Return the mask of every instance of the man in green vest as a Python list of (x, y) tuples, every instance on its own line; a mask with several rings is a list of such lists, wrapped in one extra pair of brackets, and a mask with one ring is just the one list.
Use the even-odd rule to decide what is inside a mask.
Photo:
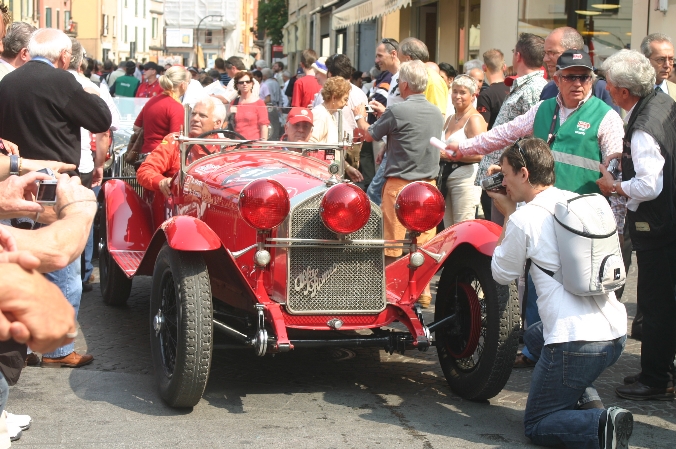
[[(600, 177), (599, 164), (613, 154), (622, 152), (623, 123), (618, 113), (605, 103), (592, 95), (593, 68), (589, 54), (580, 50), (567, 50), (558, 59), (556, 72), (553, 77), (560, 91), (557, 97), (539, 102), (526, 113), (479, 136), (457, 143), (451, 143), (446, 148), (453, 161), (469, 155), (488, 154), (506, 147), (520, 138), (532, 135), (548, 142), (555, 160), (556, 187), (580, 193), (601, 193), (595, 181)], [(621, 232), (626, 208), (622, 207), (622, 202), (617, 200), (614, 208), (619, 232)]]
[(134, 77), (134, 73), (137, 65), (132, 61), (127, 61), (125, 64), (125, 75), (117, 78), (110, 90), (111, 95), (122, 97), (134, 97), (141, 81)]

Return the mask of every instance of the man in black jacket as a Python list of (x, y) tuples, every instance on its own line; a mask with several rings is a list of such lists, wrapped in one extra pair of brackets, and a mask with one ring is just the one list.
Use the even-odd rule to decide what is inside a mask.
[[(81, 158), (81, 127), (98, 134), (110, 129), (112, 118), (106, 103), (98, 96), (86, 91), (67, 70), (71, 60), (72, 42), (61, 30), (47, 28), (39, 30), (31, 36), (28, 47), (32, 60), (6, 76), (0, 84), (0, 135), (18, 145), (21, 156), (33, 159), (60, 161), (78, 166)], [(52, 282), (57, 285), (73, 307), (77, 317), (82, 293), (82, 284), (80, 276), (80, 260), (78, 259), (62, 269), (45, 275)], [(76, 354), (72, 343), (43, 356), (43, 366), (79, 367), (91, 363), (93, 356)]]
[(632, 400), (672, 400), (674, 396), (673, 378), (676, 349), (676, 304), (674, 297), (676, 281), (676, 103), (666, 94), (654, 91), (655, 72), (648, 59), (637, 51), (622, 50), (606, 60), (603, 65), (607, 78), (607, 88), (615, 103), (627, 111), (626, 125), (622, 158), (622, 181), (617, 181), (601, 166), (602, 177), (596, 182), (605, 195), (619, 195), (627, 198), (627, 221), (636, 253), (638, 269), (637, 302), (644, 315), (641, 354), (641, 373), (624, 378), (625, 385), (616, 388), (617, 396)]
[(0, 136), (17, 144), (22, 157), (43, 160), (54, 160), (79, 165), (81, 152), (80, 145), (81, 127), (95, 133), (105, 132), (109, 129), (112, 119), (110, 112), (105, 102), (98, 96), (85, 91), (79, 83), (66, 71), (70, 62), (72, 45), (70, 39), (61, 30), (51, 29), (41, 29), (32, 36), (28, 46), (32, 60), (5, 76), (0, 86)]

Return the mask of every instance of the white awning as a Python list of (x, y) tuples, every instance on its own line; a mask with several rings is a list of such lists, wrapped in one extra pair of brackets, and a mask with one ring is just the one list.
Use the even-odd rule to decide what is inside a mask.
[(393, 12), (400, 9), (411, 5), (411, 0), (351, 0), (346, 4), (334, 11), (332, 18), (332, 28), (335, 30), (341, 29), (354, 24), (371, 20)]

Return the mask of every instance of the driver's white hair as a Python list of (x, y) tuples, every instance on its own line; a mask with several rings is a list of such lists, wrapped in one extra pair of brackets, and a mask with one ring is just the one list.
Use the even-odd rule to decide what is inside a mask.
[(222, 125), (225, 120), (226, 116), (226, 108), (224, 104), (218, 98), (210, 96), (205, 96), (198, 101), (195, 106), (200, 103), (206, 106), (213, 106), (212, 117), (213, 121), (220, 120)]
[(27, 47), (31, 58), (43, 57), (52, 62), (56, 62), (64, 50), (72, 51), (72, 44), (70, 39), (63, 31), (53, 28), (45, 28), (37, 30), (32, 34)]

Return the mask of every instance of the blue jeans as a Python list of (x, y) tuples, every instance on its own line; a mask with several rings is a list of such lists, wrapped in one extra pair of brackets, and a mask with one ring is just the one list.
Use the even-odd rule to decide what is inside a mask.
[[(59, 288), (68, 301), (74, 307), (76, 320), (79, 309), (82, 293), (82, 281), (80, 273), (81, 269), (81, 261), (78, 257), (74, 262), (62, 269), (54, 272), (45, 274), (45, 277)], [(43, 354), (43, 357), (54, 358), (62, 357), (71, 354), (74, 350), (74, 343), (70, 343), (49, 354)]]
[[(82, 282), (86, 282), (92, 274), (93, 270), (93, 266), (92, 262), (93, 253), (94, 225), (92, 224), (89, 235), (82, 258)], [(93, 192), (98, 196), (100, 189), (100, 185), (92, 188)]]
[(0, 371), (0, 416), (5, 408), (8, 398), (9, 390), (9, 386), (3, 374)]
[(382, 202), (382, 190), (384, 186), (386, 180), (384, 175), (387, 157), (387, 154), (385, 154), (382, 161), (371, 182), (367, 190), (367, 194), (371, 200), (375, 203), (380, 206)]
[(538, 445), (598, 449), (599, 445), (598, 432), (599, 420), (605, 409), (578, 410), (580, 406), (593, 400), (600, 400), (593, 383), (603, 371), (618, 360), (624, 348), (626, 335), (610, 341), (585, 342), (580, 341), (543, 345), (542, 322), (530, 325), (523, 337), (531, 352), (539, 358), (533, 373), (524, 417), (525, 435)]

